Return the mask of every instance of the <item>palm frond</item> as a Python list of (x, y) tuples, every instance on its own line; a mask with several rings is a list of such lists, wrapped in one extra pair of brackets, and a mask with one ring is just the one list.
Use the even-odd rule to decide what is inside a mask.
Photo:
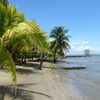
[(25, 21), (24, 15), (21, 13), (17, 12), (16, 8), (15, 8), (11, 6), (7, 6), (6, 11), (7, 9), (6, 13), (7, 11), (7, 23), (6, 21), (8, 29), (11, 28), (21, 22)]
[(65, 34), (68, 32), (68, 29), (64, 29), (66, 28), (62, 26), (57, 26), (59, 27), (55, 27), (51, 32), (50, 37), (54, 39), (53, 40), (51, 43), (51, 48), (53, 52), (56, 52), (61, 51), (59, 52), (68, 51), (70, 49), (69, 40), (70, 36)]
[(4, 6), (0, 3), (0, 37), (3, 35), (6, 29), (5, 30), (6, 26), (5, 28), (6, 24), (6, 10)]
[(3, 42), (2, 38), (1, 40), (0, 38), (0, 61), (1, 61), (4, 68), (10, 73), (13, 78), (13, 85), (15, 88), (17, 83), (16, 74), (16, 68), (13, 60), (11, 55), (4, 45)]
[(7, 43), (6, 40), (7, 42), (7, 37), (9, 41), (8, 42), (8, 46), (9, 44), (11, 48), (12, 48), (14, 49), (10, 51), (13, 51), (16, 46), (20, 46), (20, 48), (22, 48), (27, 47), (27, 48), (34, 45), (35, 46), (42, 51), (48, 51), (49, 48), (48, 39), (45, 33), (41, 31), (38, 27), (39, 26), (34, 25), (34, 23), (30, 22), (31, 23), (27, 22), (24, 22), (20, 23), (16, 26), (10, 30), (7, 31), (3, 37), (4, 43)]

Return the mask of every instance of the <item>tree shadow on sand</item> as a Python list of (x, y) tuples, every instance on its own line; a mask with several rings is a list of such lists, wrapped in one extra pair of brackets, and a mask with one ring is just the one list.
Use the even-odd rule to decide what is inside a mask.
[(36, 73), (36, 72), (30, 69), (18, 68), (16, 68), (17, 73), (22, 74), (28, 74), (26, 75), (31, 74)]
[(28, 62), (27, 63), (22, 65), (24, 67), (33, 67), (34, 69), (38, 69), (38, 68), (40, 64), (36, 63)]
[[(0, 100), (4, 100), (4, 99), (7, 95), (9, 98), (9, 100), (15, 100), (14, 95), (13, 89), (12, 88), (7, 86), (8, 87), (4, 86), (0, 86)], [(21, 91), (18, 89), (17, 99), (18, 98), (21, 100), (34, 100), (34, 99), (31, 95), (30, 93), (29, 95), (29, 93), (25, 91)]]
[(26, 74), (26, 75), (33, 74), (40, 74), (41, 75), (43, 73), (36, 71), (38, 70), (30, 69), (20, 68), (16, 68), (16, 72), (19, 74), (23, 75)]
[[(44, 96), (48, 98), (50, 98), (52, 97), (46, 94), (34, 91), (27, 90), (21, 89), (18, 88), (17, 91), (17, 96), (15, 99), (14, 96), (13, 90), (11, 86), (0, 86), (0, 100), (5, 100), (3, 99), (7, 96), (9, 96), (9, 100), (18, 100), (16, 99), (23, 100), (35, 100), (34, 96), (35, 94), (38, 95)], [(7, 100), (7, 99), (6, 98), (6, 100)]]
[(24, 67), (28, 67), (26, 68), (30, 67), (34, 69), (39, 69), (39, 65), (41, 65), (39, 63), (31, 62), (26, 62), (28, 63), (23, 63), (21, 66), (20, 63), (16, 63), (16, 65)]

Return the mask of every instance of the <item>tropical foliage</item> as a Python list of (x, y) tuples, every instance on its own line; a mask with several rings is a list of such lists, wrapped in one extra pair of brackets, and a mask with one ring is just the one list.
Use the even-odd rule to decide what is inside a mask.
[(10, 6), (8, 6), (6, 7), (1, 4), (0, 5), (0, 63), (3, 67), (4, 68), (12, 75), (13, 79), (13, 84), (15, 88), (17, 84), (16, 75), (16, 68), (12, 57), (15, 53), (16, 49), (19, 49), (21, 51), (29, 51), (27, 50), (32, 49), (33, 46), (37, 48), (38, 50), (38, 52), (48, 52), (49, 48), (47, 36), (46, 35), (40, 28), (36, 23), (37, 22), (26, 22), (23, 14), (16, 11), (16, 9)]
[(24, 20), (20, 18), (23, 18), (23, 14), (19, 13), (21, 14), (17, 13), (16, 9), (10, 6), (5, 7), (1, 2), (0, 5), (0, 63), (2, 67), (3, 65), (3, 69), (4, 68), (12, 75), (13, 79), (13, 84), (15, 88), (16, 86), (16, 70), (15, 65), (12, 58), (11, 54), (8, 48), (7, 48), (9, 41), (9, 39), (6, 33), (7, 31), (12, 29), (12, 28), (18, 24), (19, 20)]
[(59, 27), (55, 27), (51, 32), (50, 36), (53, 40), (51, 43), (51, 48), (50, 46), (54, 59), (54, 63), (56, 60), (56, 58), (57, 54), (64, 55), (64, 52), (68, 51), (70, 47), (69, 42), (69, 37), (71, 37), (65, 34), (69, 31), (68, 30), (61, 26), (57, 26)]
[(0, 0), (0, 4), (1, 2), (6, 8), (9, 3), (8, 0)]
[(0, 36), (1, 38), (3, 34), (9, 29), (15, 26), (19, 23), (24, 21), (25, 19), (24, 20), (24, 15), (23, 14), (16, 11), (16, 9), (10, 6), (8, 6), (6, 7), (1, 4), (0, 5)]
[[(54, 39), (53, 40), (50, 44), (48, 41), (48, 38), (46, 34), (39, 26), (35, 21), (30, 21), (30, 22), (25, 20), (24, 14), (17, 11), (16, 8), (13, 7), (9, 5), (8, 0), (0, 0), (0, 66), (1, 66), (8, 71), (11, 75), (13, 79), (13, 85), (16, 90), (17, 85), (16, 72), (16, 67), (14, 61), (16, 57), (16, 54), (20, 52), (25, 52), (23, 53), (28, 52), (34, 48), (36, 52), (40, 54), (41, 61), (39, 69), (41, 69), (41, 67), (43, 60), (44, 55), (51, 51), (54, 58), (54, 61), (56, 61), (57, 54), (62, 55), (67, 51), (68, 51), (70, 47), (69, 44), (69, 36), (64, 33), (66, 33), (69, 31), (67, 30), (63, 27), (62, 26), (56, 27), (51, 31), (50, 37)], [(17, 52), (18, 50), (19, 52)]]

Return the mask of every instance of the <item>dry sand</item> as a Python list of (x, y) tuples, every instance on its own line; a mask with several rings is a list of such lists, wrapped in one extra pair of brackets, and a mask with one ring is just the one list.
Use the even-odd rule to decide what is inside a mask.
[[(51, 69), (45, 68), (42, 69), (44, 70), (37, 70), (38, 63), (36, 62), (35, 62), (33, 67), (33, 63), (28, 64), (24, 66), (17, 66), (17, 76), (18, 90), (18, 94), (17, 98), (13, 98), (13, 92), (11, 84), (11, 78), (9, 74), (2, 70), (0, 70), (0, 100), (83, 100), (85, 99), (80, 96), (73, 93), (72, 92), (69, 88), (65, 87), (65, 85), (61, 79), (57, 77), (59, 77), (59, 76), (56, 72), (56, 71)], [(44, 63), (43, 66), (47, 66), (45, 67), (52, 65), (49, 63)]]

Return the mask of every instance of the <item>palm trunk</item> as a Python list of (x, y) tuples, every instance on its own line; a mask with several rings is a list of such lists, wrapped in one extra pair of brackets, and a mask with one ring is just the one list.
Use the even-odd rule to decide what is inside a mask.
[(53, 58), (53, 62), (56, 62), (56, 55), (54, 54)]
[(34, 58), (32, 55), (32, 62)]
[(3, 64), (0, 64), (0, 69), (3, 69)]
[(13, 51), (12, 57), (15, 62), (17, 61), (16, 54), (16, 50), (14, 53)]
[(40, 58), (41, 61), (39, 67), (40, 70), (42, 70), (42, 67), (44, 55), (45, 54), (41, 53), (41, 58), (40, 56), (41, 60)]
[(26, 57), (25, 55), (23, 63), (24, 62), (26, 65)]
[(17, 87), (14, 87), (14, 98), (18, 97), (17, 96)]
[(26, 63), (26, 53), (23, 53), (23, 58), (24, 56), (23, 63), (27, 64)]

